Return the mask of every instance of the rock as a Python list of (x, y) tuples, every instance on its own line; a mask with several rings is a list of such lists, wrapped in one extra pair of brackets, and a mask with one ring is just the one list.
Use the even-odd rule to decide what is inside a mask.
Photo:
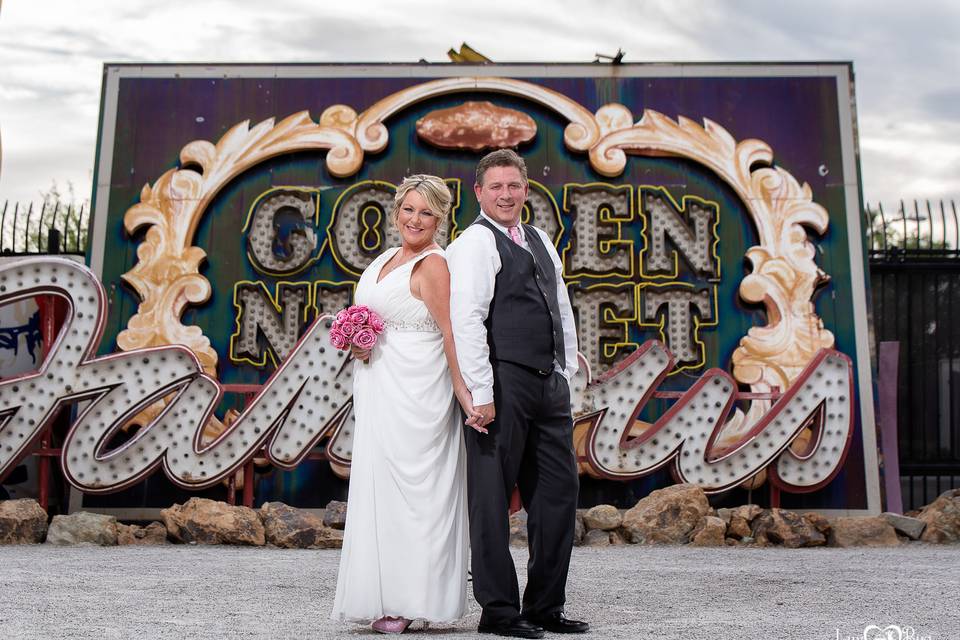
[(116, 517), (85, 512), (79, 512), (69, 515), (60, 515), (54, 516), (48, 528), (46, 542), (54, 545), (91, 544), (105, 546), (112, 546), (117, 544), (118, 537)]
[(943, 493), (932, 503), (923, 508), (917, 518), (925, 523), (925, 528), (920, 538), (923, 542), (936, 543), (955, 543), (960, 542), (960, 488)]
[(727, 523), (727, 536), (742, 539), (746, 537), (752, 537), (752, 522), (765, 511), (757, 505), (749, 504), (730, 509), (722, 509), (717, 512)]
[(858, 546), (877, 547), (898, 546), (900, 542), (896, 534), (896, 530), (881, 516), (868, 516), (864, 517), (838, 517), (833, 521), (829, 539), (830, 546), (839, 547), (851, 547)]
[(578, 546), (582, 544), (583, 538), (586, 532), (586, 528), (583, 519), (583, 515), (578, 512), (575, 522), (574, 537), (574, 546)]
[(824, 545), (827, 538), (798, 513), (781, 509), (774, 508), (764, 512), (753, 521), (752, 528), (752, 535), (758, 542), (762, 541), (782, 545), (789, 548), (820, 546)]
[(340, 501), (330, 501), (326, 507), (322, 522), (326, 526), (335, 529), (343, 530), (345, 527), (347, 512), (347, 503)]
[(691, 532), (711, 508), (701, 487), (691, 484), (680, 484), (653, 491), (625, 513), (623, 517), (623, 528), (629, 533), (631, 542), (642, 544), (687, 544)]
[(801, 515), (805, 520), (819, 532), (825, 536), (828, 536), (831, 530), (830, 520), (821, 514), (814, 512), (808, 512)]
[(159, 545), (168, 544), (166, 527), (160, 522), (153, 522), (145, 527), (134, 525), (117, 524), (117, 545)]
[(731, 514), (729, 523), (727, 527), (727, 535), (740, 539), (752, 536), (752, 531), (751, 526), (749, 522), (741, 516)]
[(192, 497), (183, 505), (175, 505), (160, 512), (161, 516), (170, 536), (179, 542), (202, 544), (229, 544), (261, 546), (265, 544), (265, 532), (262, 522), (253, 509), (241, 506), (232, 506), (225, 503), (197, 497)]
[(599, 529), (588, 530), (583, 541), (583, 546), (594, 547), (605, 547), (610, 545), (610, 533)]
[(608, 531), (610, 544), (616, 546), (620, 546), (628, 544), (628, 538), (622, 530), (618, 529), (619, 530)]
[(886, 512), (881, 515), (895, 530), (911, 540), (919, 540), (926, 526), (926, 522), (917, 518), (911, 517), (890, 512)]
[(732, 514), (742, 518), (751, 524), (756, 518), (764, 513), (764, 509), (755, 504), (749, 504), (747, 505), (743, 505), (732, 509)]
[(729, 524), (731, 519), (732, 509), (728, 508), (721, 508), (717, 510), (717, 516), (723, 520), (725, 524)]
[(610, 531), (620, 527), (622, 521), (622, 517), (618, 509), (611, 505), (597, 505), (587, 511), (583, 518), (586, 529), (590, 530), (597, 529), (606, 531)]
[(509, 516), (510, 544), (516, 546), (526, 547), (528, 543), (527, 530), (527, 512), (522, 509)]
[(0, 501), (0, 544), (34, 544), (42, 542), (47, 532), (47, 514), (34, 499), (18, 499), (12, 500)]
[(724, 546), (725, 535), (727, 527), (721, 518), (713, 516), (704, 516), (696, 526), (691, 534), (691, 546), (709, 547), (720, 546)]
[(322, 519), (316, 515), (278, 502), (269, 502), (262, 505), (259, 511), (259, 515), (264, 527), (266, 542), (281, 548), (340, 548), (342, 544), (342, 532), (323, 525)]

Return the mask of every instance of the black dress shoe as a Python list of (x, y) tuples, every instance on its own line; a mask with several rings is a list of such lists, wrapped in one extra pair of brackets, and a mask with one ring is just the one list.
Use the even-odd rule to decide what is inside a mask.
[(504, 622), (488, 624), (480, 623), (478, 627), (478, 632), (485, 634), (493, 634), (508, 637), (531, 638), (538, 639), (544, 637), (544, 630), (543, 628), (520, 617), (518, 617), (512, 620)]
[(526, 616), (527, 620), (549, 632), (554, 633), (584, 633), (589, 631), (589, 625), (587, 622), (567, 619), (562, 611), (542, 616)]

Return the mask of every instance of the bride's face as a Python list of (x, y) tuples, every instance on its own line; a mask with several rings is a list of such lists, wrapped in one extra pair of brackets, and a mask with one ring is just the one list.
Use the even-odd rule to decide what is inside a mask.
[(415, 190), (410, 190), (404, 198), (397, 212), (396, 223), (404, 244), (413, 249), (425, 247), (433, 243), (438, 224), (438, 218), (431, 210), (422, 195)]

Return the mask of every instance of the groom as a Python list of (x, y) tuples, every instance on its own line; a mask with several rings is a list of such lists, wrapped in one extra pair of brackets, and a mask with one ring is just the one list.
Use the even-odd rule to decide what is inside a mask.
[[(562, 276), (562, 266), (552, 241), (542, 230), (519, 222), (528, 191), (527, 171), (523, 158), (507, 148), (487, 154), (477, 165), (475, 191), (481, 210), (479, 217), (446, 249), (451, 278), (451, 317), (459, 364), (486, 433), (466, 427), (468, 495), (474, 595), (483, 609), (478, 632), (537, 639), (547, 632), (584, 633), (590, 625), (564, 617), (565, 588), (574, 534), (579, 479), (572, 443), (569, 380), (577, 369), (577, 341), (572, 311)], [(509, 549), (508, 499), (516, 485), (528, 514), (529, 563), (527, 584), (521, 604), (515, 567)]]

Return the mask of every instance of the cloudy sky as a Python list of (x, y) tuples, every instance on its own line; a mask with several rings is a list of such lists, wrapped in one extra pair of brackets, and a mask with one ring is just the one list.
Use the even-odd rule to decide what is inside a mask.
[(621, 46), (628, 62), (701, 61), (854, 61), (865, 199), (890, 205), (902, 198), (960, 198), (960, 84), (956, 70), (960, 57), (960, 4), (949, 0), (900, 2), (853, 0), (777, 2), (746, 0), (614, 0), (606, 2), (489, 0), (467, 3), (385, 0), (320, 1), (156, 0), (0, 0), (0, 201), (37, 199), (51, 184), (72, 182), (80, 199), (90, 196), (103, 62), (385, 62), (446, 61), (445, 51), (465, 41), (495, 61), (591, 62), (596, 52), (612, 53)]

